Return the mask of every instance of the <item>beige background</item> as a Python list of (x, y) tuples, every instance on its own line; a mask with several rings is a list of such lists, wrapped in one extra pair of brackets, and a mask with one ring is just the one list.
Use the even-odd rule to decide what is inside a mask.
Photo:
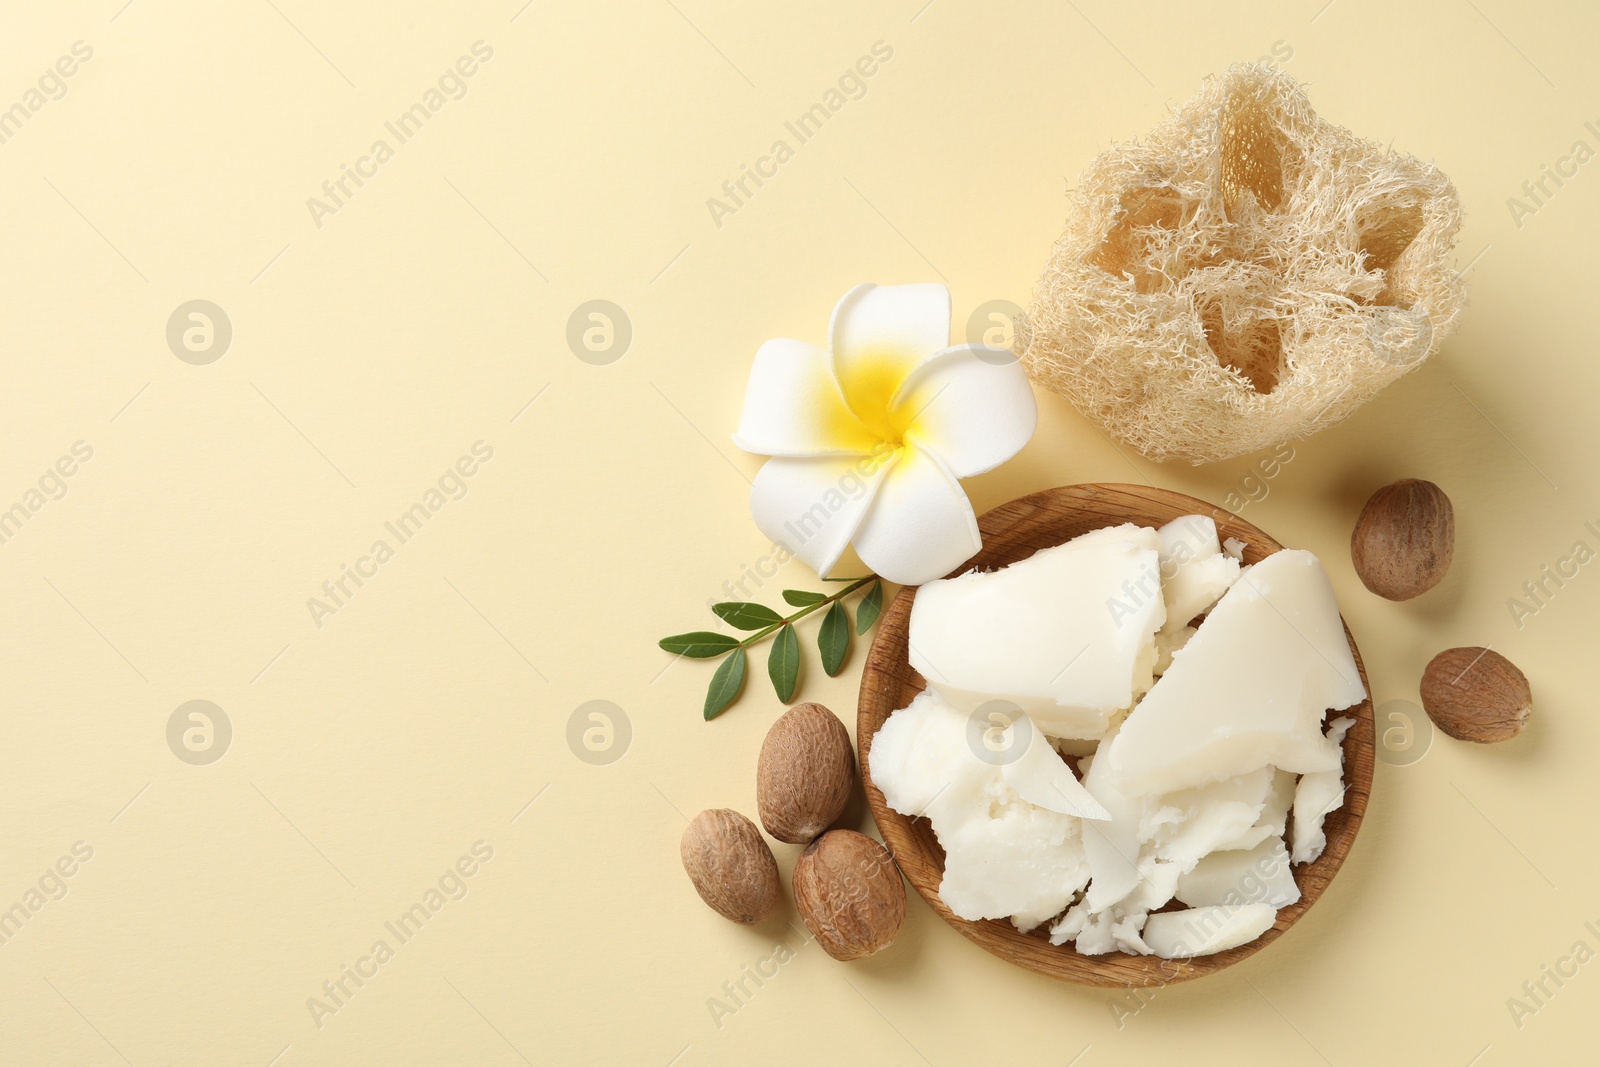
[[(1595, 13), (1585, 5), (1484, 0), (1230, 5), (1223, 15), (1177, 4), (906, 2), (755, 6), (726, 0), (326, 5), (297, 0), (72, 2), (8, 7), (0, 40), (0, 107), (10, 107), (78, 40), (94, 55), (0, 150), (1, 508), (18, 502), (77, 440), (94, 454), (0, 551), (6, 731), (0, 754), (0, 908), (16, 903), (79, 840), (94, 854), (0, 951), (0, 1061), (9, 1064), (739, 1064), (836, 1058), (883, 1063), (1577, 1063), (1600, 999), (1600, 964), (1587, 965), (1518, 1029), (1506, 1003), (1598, 921), (1592, 635), (1600, 578), (1587, 567), (1519, 629), (1506, 603), (1600, 521), (1593, 421), (1600, 163), (1591, 163), (1518, 227), (1505, 203), (1600, 121)], [(833, 301), (857, 281), (949, 280), (959, 323), (986, 299), (1025, 301), (1064, 213), (1063, 183), (1109, 142), (1138, 135), (1211, 72), (1276, 49), (1331, 119), (1439, 163), (1462, 192), (1473, 307), (1442, 355), (1259, 483), (1247, 459), (1194, 470), (1121, 454), (1060, 400), (1043, 395), (1040, 433), (1017, 460), (967, 486), (980, 511), (1026, 491), (1083, 480), (1145, 481), (1218, 501), (1252, 487), (1246, 518), (1327, 560), (1380, 702), (1414, 700), (1421, 666), (1450, 644), (1493, 644), (1527, 670), (1538, 698), (1536, 725), (1518, 743), (1479, 751), (1441, 737), (1411, 766), (1380, 765), (1369, 817), (1345, 873), (1289, 938), (1226, 974), (1159, 993), (1144, 1009), (1015, 970), (969, 945), (914, 898), (900, 943), (868, 963), (838, 965), (797, 933), (793, 911), (756, 929), (735, 928), (700, 905), (677, 864), (683, 817), (709, 805), (754, 810), (754, 755), (776, 709), (762, 677), (721, 721), (699, 720), (709, 665), (671, 662), (653, 641), (712, 621), (703, 604), (770, 550), (747, 517), (747, 481), (760, 462), (729, 444), (750, 356), (771, 335), (822, 340)], [(1402, 475), (1436, 479), (1456, 501), (1459, 550), (1447, 585), (1408, 606), (1367, 595), (1348, 568), (1347, 534), (1367, 493)], [(720, 228), (704, 203), (880, 40), (895, 53), (853, 101)], [(319, 229), (305, 204), (480, 39), (494, 58)], [(494, 852), (468, 885), (319, 1028), (306, 1005), (479, 840)], [(320, 629), (306, 605), (479, 440), (494, 457)], [(232, 347), (209, 366), (179, 361), (163, 336), (170, 313), (190, 299), (214, 300), (233, 322)], [(593, 297), (624, 307), (635, 335), (620, 361), (594, 367), (567, 349), (567, 316)], [(168, 716), (191, 698), (223, 707), (235, 733), (222, 760), (193, 767), (168, 750)], [(633, 733), (623, 759), (595, 767), (568, 749), (568, 716), (593, 698), (621, 706)], [(782, 940), (796, 955), (719, 1029), (706, 1003)], [(800, 692), (852, 718), (861, 649), (840, 678), (808, 672)], [(757, 597), (815, 580), (795, 563)]]

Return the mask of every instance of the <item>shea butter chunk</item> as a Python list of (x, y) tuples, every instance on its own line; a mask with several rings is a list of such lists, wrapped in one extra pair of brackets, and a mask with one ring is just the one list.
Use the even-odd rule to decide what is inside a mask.
[(998, 805), (937, 834), (946, 852), (945, 870), (939, 890), (940, 899), (960, 918), (971, 920), (1011, 917), (1018, 929), (1025, 931), (1060, 913), (1087, 883), (1090, 874), (1083, 853), (1079, 820), (1021, 802)]
[(987, 806), (984, 789), (999, 777), (999, 768), (978, 758), (968, 737), (969, 719), (931, 689), (920, 693), (909, 706), (892, 713), (875, 735), (868, 755), (871, 778), (891, 808), (911, 817), (928, 816), (936, 831), (961, 819), (978, 806)]
[(969, 713), (988, 701), (1004, 700), (1018, 705), (1047, 736), (1095, 740), (1104, 737), (1116, 714), (1152, 685), (1156, 654), (1153, 635), (1167, 622), (1159, 571), (1160, 537), (1154, 529), (1127, 524), (1091, 532), (995, 572), (966, 574), (924, 584), (918, 591), (910, 617), (910, 663), (956, 707)]
[(1143, 940), (1155, 954), (1165, 958), (1188, 958), (1227, 950), (1251, 942), (1274, 924), (1276, 912), (1270, 904), (1251, 903), (1233, 906), (1219, 905), (1150, 915), (1142, 932)]
[(1300, 893), (1291, 873), (1289, 855), (1282, 838), (1271, 838), (1252, 849), (1217, 851), (1205, 857), (1190, 871), (1178, 879), (1176, 898), (1191, 907), (1264, 903), (1276, 909), (1299, 901)]
[(1126, 797), (1109, 782), (1098, 755), (1079, 763), (1085, 770), (1083, 783), (1088, 791), (1110, 814), (1111, 819), (1086, 828), (1083, 839), (1085, 851), (1092, 875), (1086, 898), (1086, 914), (1104, 911), (1128, 896), (1140, 883), (1139, 859), (1141, 850), (1140, 827), (1142, 807), (1138, 800)]
[(1127, 796), (1170, 792), (1240, 775), (1267, 765), (1299, 773), (1338, 770), (1339, 747), (1321, 733), (1326, 710), (1350, 708), (1365, 696), (1327, 575), (1313, 554), (1286, 549), (1247, 569), (1214, 607), (1196, 633), (1095, 760), (1104, 767), (1108, 782)]
[(1181, 631), (1193, 619), (1210, 608), (1239, 577), (1240, 561), (1222, 553), (1214, 520), (1205, 516), (1188, 514), (1158, 529), (1161, 542), (1160, 559), (1166, 615), (1162, 633)]
[(1140, 838), (1150, 842), (1156, 855), (1162, 859), (1181, 864), (1186, 870), (1200, 859), (1251, 830), (1261, 815), (1272, 786), (1274, 768), (1263, 766), (1244, 775), (1162, 796), (1155, 816), (1147, 820)]
[[(1010, 917), (1024, 931), (1061, 912), (1088, 882), (1089, 868), (1083, 851), (1081, 826), (1096, 824), (1030, 802), (1005, 780), (1006, 763), (980, 760), (981, 741), (972, 736), (973, 721), (931, 688), (891, 715), (873, 739), (868, 758), (872, 779), (892, 808), (908, 816), (927, 816), (947, 856), (939, 896), (956, 915), (969, 920)], [(1048, 769), (1020, 776), (1048, 798), (1060, 802), (1072, 788), (1082, 792), (1078, 803), (1087, 815), (1104, 814), (1046, 742), (1039, 738), (1041, 749), (1029, 755), (1054, 760), (1071, 786)]]
[[(1028, 802), (1051, 811), (1097, 821), (1109, 820), (1111, 816), (1107, 809), (1090, 794), (1043, 735), (1024, 718), (1008, 728), (1013, 736), (1008, 739), (1010, 743), (1027, 746), (1018, 757), (1003, 763), (1002, 776), (1004, 781)], [(1026, 740), (1016, 737), (1017, 733), (1026, 733)]]
[[(1342, 805), (1344, 796), (1341, 750), (1341, 764), (1333, 770), (1302, 775), (1294, 794), (1292, 834), (1294, 863), (1300, 864), (1312, 861), (1319, 857), (1326, 845), (1323, 823), (1327, 815)], [(1338, 747), (1355, 720), (1342, 716), (1329, 724), (1328, 738)]]

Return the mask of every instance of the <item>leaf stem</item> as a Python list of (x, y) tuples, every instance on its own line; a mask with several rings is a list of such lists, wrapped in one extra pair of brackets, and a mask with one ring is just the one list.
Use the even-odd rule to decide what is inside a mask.
[(877, 575), (869, 575), (852, 581), (837, 593), (829, 596), (814, 604), (806, 606), (776, 623), (754, 633), (740, 642), (739, 647), (747, 648), (785, 626), (789, 625), (819, 609), (826, 607), (842, 599), (872, 582), (878, 580)]

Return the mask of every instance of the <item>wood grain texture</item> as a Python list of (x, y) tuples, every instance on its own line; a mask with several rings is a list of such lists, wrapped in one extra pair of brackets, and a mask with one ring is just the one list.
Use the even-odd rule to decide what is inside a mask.
[[(1357, 720), (1344, 739), (1345, 797), (1343, 805), (1325, 819), (1327, 846), (1316, 862), (1292, 868), (1302, 896), (1295, 904), (1279, 910), (1274, 926), (1251, 944), (1189, 961), (1119, 953), (1087, 957), (1069, 945), (1051, 946), (1043, 926), (1031, 934), (1021, 934), (1006, 920), (972, 922), (955, 917), (938, 897), (945, 856), (926, 818), (912, 819), (890, 809), (869, 775), (871, 739), (890, 713), (909, 704), (925, 683), (909, 664), (907, 646), (909, 620), (916, 588), (905, 588), (896, 596), (881, 620), (864, 669), (858, 708), (859, 765), (869, 804), (883, 838), (912, 885), (944, 920), (991, 953), (1025, 968), (1066, 981), (1104, 987), (1152, 987), (1195, 978), (1229, 967), (1277, 940), (1317, 902), (1348, 855), (1368, 804), (1375, 759), (1375, 727), (1371, 697), (1344, 713)], [(1245, 543), (1244, 561), (1251, 564), (1284, 547), (1262, 531), (1229, 512), (1192, 497), (1151, 487), (1117, 484), (1087, 484), (1045, 490), (1004, 504), (979, 518), (984, 549), (959, 571), (1004, 566), (1096, 528), (1128, 522), (1155, 527), (1189, 513), (1212, 516), (1222, 539), (1233, 537)], [(1346, 633), (1366, 690), (1370, 690), (1360, 655), (1346, 625)]]

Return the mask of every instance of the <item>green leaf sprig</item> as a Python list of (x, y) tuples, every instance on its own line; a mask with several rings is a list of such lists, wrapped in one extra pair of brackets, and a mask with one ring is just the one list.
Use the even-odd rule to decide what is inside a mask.
[(852, 626), (843, 600), (862, 589), (867, 589), (857, 607), (855, 633), (864, 636), (881, 615), (883, 603), (883, 584), (876, 575), (847, 579), (824, 579), (844, 584), (836, 594), (786, 588), (781, 593), (787, 604), (799, 609), (786, 616), (760, 603), (735, 601), (713, 604), (713, 613), (736, 629), (749, 632), (742, 640), (730, 634), (708, 631), (691, 632), (663, 638), (658, 644), (664, 651), (691, 658), (707, 659), (726, 655), (711, 678), (703, 709), (704, 718), (709, 721), (722, 713), (738, 696), (746, 680), (748, 649), (769, 636), (775, 636), (768, 658), (768, 675), (778, 699), (787, 704), (793, 699), (797, 688), (801, 656), (795, 622), (826, 607), (816, 641), (824, 670), (830, 677), (839, 674), (849, 651)]

